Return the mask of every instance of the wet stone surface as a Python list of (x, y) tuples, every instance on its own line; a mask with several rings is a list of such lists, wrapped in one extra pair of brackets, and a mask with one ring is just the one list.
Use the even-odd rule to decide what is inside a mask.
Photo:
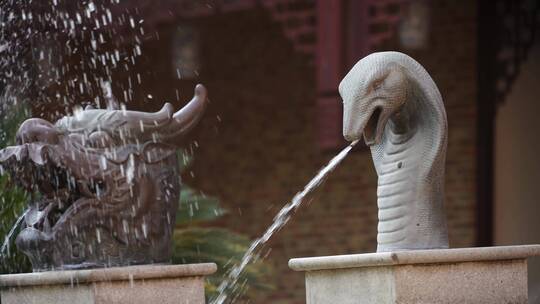
[(23, 122), (17, 133), (17, 145), (0, 150), (0, 163), (18, 184), (30, 192), (37, 194), (29, 205), (24, 217), (24, 228), (16, 238), (17, 247), (30, 258), (34, 271), (58, 269), (75, 269), (169, 262), (171, 254), (171, 238), (174, 226), (180, 191), (179, 165), (176, 154), (179, 142), (196, 124), (203, 114), (207, 101), (206, 89), (201, 85), (197, 85), (192, 101), (176, 113), (168, 102), (160, 111), (153, 113), (127, 111), (116, 104), (106, 109), (88, 108), (62, 118), (54, 124), (42, 119), (32, 118)]

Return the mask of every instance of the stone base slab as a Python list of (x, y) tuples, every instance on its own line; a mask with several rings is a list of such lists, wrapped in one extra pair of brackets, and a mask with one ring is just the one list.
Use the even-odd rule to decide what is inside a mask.
[(150, 265), (69, 271), (56, 271), (35, 273), (4, 275), (0, 276), (0, 284), (1, 304), (62, 304), (66, 303), (95, 304), (144, 304), (149, 303), (170, 304), (201, 304), (205, 304), (204, 283), (204, 276), (214, 273), (218, 267), (212, 263), (204, 264), (172, 265)]
[(527, 257), (540, 255), (540, 245), (528, 245), (524, 246), (513, 246), (474, 248), (406, 251), (293, 259), (288, 263), (293, 270), (306, 271), (306, 299), (308, 304), (328, 304), (332, 303), (349, 304), (378, 303), (376, 304), (395, 303), (405, 304), (410, 303), (527, 303)]

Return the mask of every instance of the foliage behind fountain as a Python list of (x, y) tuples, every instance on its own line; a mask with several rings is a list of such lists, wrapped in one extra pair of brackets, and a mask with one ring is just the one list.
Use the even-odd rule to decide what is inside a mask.
[[(31, 271), (31, 265), (27, 257), (15, 248), (14, 238), (7, 238), (9, 232), (13, 230), (16, 234), (18, 229), (13, 225), (24, 211), (29, 195), (22, 189), (14, 185), (7, 173), (0, 175), (0, 240), (2, 240), (3, 249), (0, 253), (1, 262), (0, 265), (0, 273), (9, 273), (26, 272)], [(0, 121), (0, 148), (14, 144), (15, 133), (20, 123), (27, 117), (26, 112), (26, 108), (21, 105), (15, 106), (6, 106), (1, 113), (4, 119)]]

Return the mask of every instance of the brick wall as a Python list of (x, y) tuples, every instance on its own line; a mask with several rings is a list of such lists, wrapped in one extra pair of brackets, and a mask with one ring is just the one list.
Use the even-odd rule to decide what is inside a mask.
[[(218, 224), (257, 238), (265, 229), (276, 213), (337, 151), (320, 151), (317, 139), (316, 88), (315, 69), (311, 55), (299, 51), (284, 34), (282, 26), (267, 9), (254, 9), (222, 13), (194, 20), (201, 33), (201, 81), (208, 86), (211, 95), (211, 106), (196, 136), (199, 142), (192, 177), (187, 177), (186, 182), (212, 195), (219, 197), (230, 213)], [(425, 66), (438, 85), (446, 104), (449, 123), (449, 148), (447, 158), (446, 201), (451, 247), (472, 246), (475, 238), (474, 223), (475, 190), (476, 98), (476, 9), (474, 0), (441, 0), (432, 2), (429, 48), (407, 52)], [(274, 267), (274, 275), (269, 279), (275, 287), (274, 291), (262, 292), (250, 303), (305, 303), (303, 275), (287, 268), (287, 259), (294, 257), (371, 252), (375, 250), (377, 217), (376, 198), (376, 177), (368, 150), (360, 149), (352, 153), (317, 192), (309, 205), (303, 206), (289, 224), (271, 240), (267, 262)], [(152, 74), (143, 81), (145, 88), (138, 90), (139, 98), (152, 91), (155, 100), (175, 100), (174, 88), (179, 88), (183, 101), (189, 97), (193, 83), (176, 79), (169, 63), (160, 59), (168, 57), (166, 41), (170, 26), (160, 29), (160, 42), (146, 46), (144, 53), (149, 62), (140, 69), (152, 70)], [(400, 50), (397, 37), (390, 35), (375, 48)], [(147, 108), (160, 106), (147, 104)]]

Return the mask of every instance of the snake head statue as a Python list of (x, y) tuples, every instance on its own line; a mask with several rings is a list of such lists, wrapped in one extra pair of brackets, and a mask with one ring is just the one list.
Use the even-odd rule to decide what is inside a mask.
[(375, 69), (367, 69), (362, 73), (350, 73), (340, 85), (340, 90), (344, 103), (344, 137), (350, 141), (360, 139), (362, 134), (367, 145), (372, 145), (380, 142), (383, 134), (384, 128), (391, 117), (398, 112), (405, 103), (407, 99), (408, 81), (403, 67), (395, 63), (388, 63), (384, 68), (380, 67)]
[(17, 145), (0, 150), (0, 163), (20, 186), (40, 196), (30, 202), (24, 220), (24, 228), (16, 238), (17, 247), (29, 257), (35, 271), (100, 267), (169, 262), (171, 255), (171, 240), (178, 205), (180, 189), (179, 166), (176, 153), (179, 142), (199, 121), (207, 104), (207, 90), (201, 85), (197, 85), (193, 99), (183, 108), (175, 112), (171, 104), (166, 103), (160, 111), (153, 113), (138, 112), (110, 107), (106, 109), (96, 109), (89, 107), (62, 118), (54, 124), (42, 119), (32, 118), (22, 123), (16, 135)]
[(435, 83), (423, 67), (411, 57), (398, 52), (381, 52), (369, 55), (359, 61), (340, 83), (339, 91), (344, 103), (343, 134), (347, 140), (352, 141), (363, 138), (371, 150), (372, 157), (378, 177), (377, 199), (378, 209), (378, 220), (377, 251), (448, 248), (447, 226), (444, 211), (444, 176), (447, 139), (447, 119), (441, 95)]

